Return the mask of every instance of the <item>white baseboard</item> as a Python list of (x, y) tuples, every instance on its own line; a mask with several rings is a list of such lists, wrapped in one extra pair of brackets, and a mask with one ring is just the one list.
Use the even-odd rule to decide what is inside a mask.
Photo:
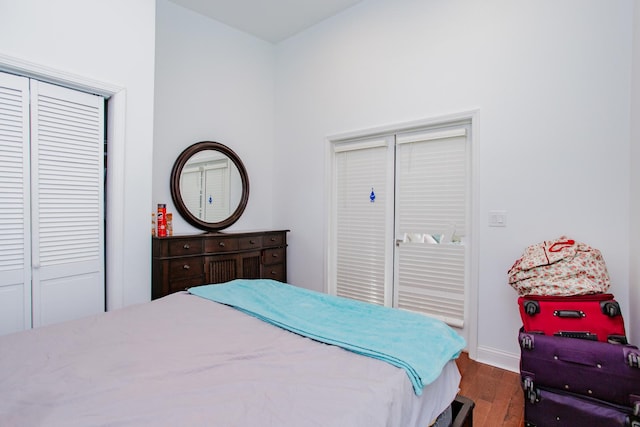
[(513, 372), (519, 373), (520, 354), (509, 353), (489, 347), (478, 347), (476, 357), (476, 361)]

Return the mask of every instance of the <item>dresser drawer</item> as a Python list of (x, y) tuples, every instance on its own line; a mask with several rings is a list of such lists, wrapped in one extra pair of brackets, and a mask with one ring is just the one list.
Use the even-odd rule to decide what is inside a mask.
[(196, 255), (202, 252), (202, 239), (180, 239), (178, 240), (172, 240), (165, 242), (168, 246), (168, 256), (177, 256)]
[(216, 237), (205, 240), (205, 252), (208, 253), (226, 252), (231, 251), (238, 250), (238, 238), (230, 237)]
[(199, 286), (207, 284), (204, 276), (198, 276), (196, 277), (183, 278), (169, 281), (168, 286), (167, 293), (171, 293), (185, 290), (191, 287)]
[(169, 279), (171, 281), (178, 279), (183, 279), (204, 276), (204, 262), (202, 257), (188, 257), (190, 258), (185, 258), (168, 261), (169, 265), (168, 267)]
[(285, 244), (285, 233), (275, 233), (271, 234), (267, 234), (263, 236), (263, 240), (262, 242), (264, 247), (266, 247), (281, 246)]
[(262, 262), (265, 265), (275, 264), (284, 262), (286, 253), (286, 248), (283, 247), (281, 248), (266, 249), (263, 251)]
[(262, 236), (252, 236), (250, 237), (246, 237), (238, 238), (238, 249), (242, 250), (251, 249), (258, 249), (262, 247)]
[(286, 275), (285, 266), (284, 262), (279, 264), (265, 265), (262, 266), (262, 278), (267, 279), (271, 279), (283, 282), (286, 282)]

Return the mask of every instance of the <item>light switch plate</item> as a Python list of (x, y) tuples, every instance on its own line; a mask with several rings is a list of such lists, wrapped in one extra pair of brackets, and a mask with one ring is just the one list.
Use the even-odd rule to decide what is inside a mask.
[(489, 216), (488, 225), (492, 227), (506, 227), (507, 217), (507, 212), (504, 210), (489, 210)]

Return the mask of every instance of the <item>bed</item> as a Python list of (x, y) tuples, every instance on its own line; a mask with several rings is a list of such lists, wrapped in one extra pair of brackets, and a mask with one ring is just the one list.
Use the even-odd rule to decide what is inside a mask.
[[(132, 306), (95, 316), (0, 337), (0, 426), (270, 426), (287, 427), (319, 426), (372, 427), (376, 426), (427, 427), (449, 410), (457, 394), (460, 378), (455, 359), (465, 344), (452, 330), (452, 346), (435, 343), (426, 347), (436, 348), (445, 358), (438, 356), (424, 365), (435, 365), (436, 375), (419, 373), (417, 381), (400, 362), (366, 354), (359, 341), (351, 347), (327, 343), (322, 337), (309, 338), (299, 330), (293, 333), (279, 315), (308, 312), (311, 316), (308, 320), (331, 330), (333, 321), (348, 323), (331, 312), (320, 314), (319, 305), (343, 299), (272, 281), (237, 280), (221, 285), (210, 285), (172, 294), (148, 303)], [(240, 307), (232, 301), (218, 302), (206, 292), (221, 290), (224, 298), (259, 301), (270, 299), (274, 289), (286, 291), (278, 301), (275, 316), (270, 318), (252, 306)], [(402, 310), (376, 308), (371, 319), (389, 325), (384, 310), (395, 313)], [(320, 298), (319, 303), (299, 302), (296, 295), (300, 292)], [(234, 292), (240, 288), (255, 290), (255, 298)], [(357, 322), (364, 319), (359, 313), (350, 312)]]

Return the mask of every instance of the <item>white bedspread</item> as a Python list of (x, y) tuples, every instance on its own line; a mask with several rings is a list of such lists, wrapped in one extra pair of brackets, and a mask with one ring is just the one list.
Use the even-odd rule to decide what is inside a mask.
[(450, 362), (436, 381), (426, 387), (421, 397), (416, 396), (405, 372), (387, 363), (304, 338), (268, 324), (226, 306), (184, 293), (177, 293), (152, 302), (88, 318), (0, 337), (0, 426), (188, 426), (291, 427), (320, 426), (324, 427), (427, 426), (455, 398), (460, 378), (455, 362)]

